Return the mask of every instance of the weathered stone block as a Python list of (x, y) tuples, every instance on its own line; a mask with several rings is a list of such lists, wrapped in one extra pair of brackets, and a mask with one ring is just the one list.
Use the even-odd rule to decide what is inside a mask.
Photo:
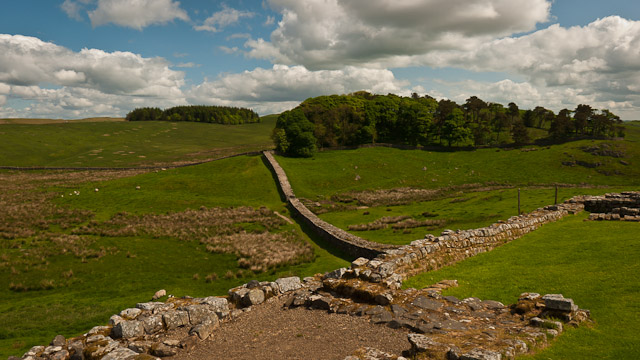
[(422, 308), (422, 309), (436, 311), (442, 307), (443, 305), (441, 302), (434, 300), (429, 299), (423, 296), (419, 296), (411, 303), (415, 306)]
[(441, 353), (445, 353), (449, 351), (449, 346), (435, 341), (429, 337), (421, 334), (411, 333), (413, 334), (408, 334), (408, 339), (412, 346), (413, 353), (426, 353), (432, 355), (440, 354)]
[(112, 331), (114, 338), (122, 338), (127, 339), (142, 336), (144, 333), (144, 327), (139, 321), (135, 320), (131, 320), (127, 321), (123, 321), (114, 327)]
[(202, 340), (203, 340), (209, 337), (212, 333), (218, 326), (217, 317), (215, 321), (206, 321), (193, 327), (188, 334), (192, 335), (196, 335)]
[(469, 352), (463, 354), (458, 358), (461, 360), (501, 360), (502, 356), (500, 353), (484, 349), (477, 348), (472, 350)]
[(197, 325), (204, 322), (209, 321), (217, 323), (218, 319), (217, 314), (213, 311), (206, 305), (192, 305), (179, 309), (187, 311), (191, 325)]
[(261, 289), (257, 288), (253, 288), (247, 292), (243, 297), (241, 302), (243, 306), (247, 307), (260, 304), (265, 301), (265, 295), (263, 291)]
[(175, 311), (170, 311), (163, 314), (162, 317), (164, 323), (167, 329), (170, 330), (183, 326), (189, 325), (189, 314), (185, 311), (177, 310)]
[(542, 297), (545, 302), (545, 306), (547, 310), (556, 310), (569, 312), (577, 310), (577, 306), (574, 303), (572, 299), (564, 298), (562, 294), (548, 294)]
[(136, 352), (127, 348), (117, 348), (110, 352), (101, 359), (104, 360), (128, 360), (138, 355)]
[(216, 297), (211, 296), (204, 298), (200, 301), (201, 304), (205, 304), (211, 307), (212, 310), (215, 311), (219, 318), (225, 318), (229, 316), (229, 304), (226, 298)]
[(132, 320), (136, 318), (141, 312), (142, 314), (142, 310), (138, 308), (127, 308), (129, 309), (122, 310), (119, 315), (123, 318), (128, 320)]
[(165, 304), (161, 302), (147, 302), (145, 303), (137, 303), (135, 307), (141, 310), (152, 311), (157, 307)]
[(299, 277), (288, 277), (286, 278), (280, 278), (275, 281), (278, 285), (280, 289), (281, 293), (284, 293), (296, 290), (302, 287), (302, 285)]
[(154, 334), (162, 331), (163, 329), (163, 325), (162, 316), (160, 315), (152, 315), (142, 320), (142, 324), (144, 329), (147, 334)]

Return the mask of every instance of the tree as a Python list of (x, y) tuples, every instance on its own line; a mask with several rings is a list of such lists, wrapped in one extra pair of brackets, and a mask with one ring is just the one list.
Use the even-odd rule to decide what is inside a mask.
[(571, 111), (567, 109), (562, 109), (554, 119), (551, 124), (550, 128), (549, 133), (552, 138), (557, 140), (566, 139), (570, 137), (574, 130), (573, 122), (570, 116)]
[(528, 143), (530, 140), (528, 132), (528, 128), (525, 125), (523, 121), (518, 119), (513, 125), (512, 132), (511, 130), (513, 140), (516, 145), (522, 145)]
[(464, 115), (461, 110), (456, 108), (452, 112), (447, 118), (444, 123), (443, 128), (443, 137), (447, 140), (449, 148), (453, 144), (458, 143), (462, 141), (467, 141), (471, 136), (471, 131), (464, 126)]
[(587, 127), (590, 121), (594, 111), (591, 106), (583, 104), (579, 104), (574, 111), (574, 127), (577, 133), (583, 134), (587, 131)]

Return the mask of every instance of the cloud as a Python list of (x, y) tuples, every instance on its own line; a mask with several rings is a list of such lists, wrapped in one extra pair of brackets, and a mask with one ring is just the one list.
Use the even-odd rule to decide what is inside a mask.
[(435, 66), (460, 67), (477, 71), (493, 71), (504, 72), (522, 77), (541, 94), (546, 94), (540, 100), (539, 105), (552, 104), (574, 106), (581, 102), (586, 102), (599, 107), (628, 108), (628, 103), (640, 108), (640, 25), (640, 21), (627, 20), (617, 16), (610, 16), (583, 26), (564, 28), (556, 24), (542, 30), (520, 37), (508, 37), (488, 42), (471, 51), (441, 51), (426, 55), (420, 60), (424, 65)]
[(247, 40), (248, 55), (255, 58), (269, 59), (275, 63), (300, 64), (310, 69), (327, 69), (340, 68), (347, 65), (392, 66), (397, 58), (423, 55), (435, 50), (450, 49), (469, 49), (497, 37), (534, 30), (537, 23), (548, 21), (551, 2), (546, 0), (416, 0), (400, 2), (393, 0), (312, 0), (307, 1), (287, 0), (269, 0), (271, 7), (282, 14), (282, 20), (271, 34), (270, 41), (255, 39)]
[(195, 31), (203, 31), (218, 32), (222, 30), (223, 28), (238, 22), (242, 18), (252, 18), (255, 14), (251, 12), (247, 11), (242, 11), (227, 7), (226, 5), (223, 5), (223, 10), (215, 13), (204, 21), (202, 25), (194, 26)]
[(395, 79), (393, 73), (389, 70), (348, 67), (338, 70), (331, 70), (311, 71), (302, 66), (275, 65), (270, 69), (257, 68), (252, 71), (246, 71), (242, 73), (224, 75), (215, 80), (206, 80), (201, 84), (190, 89), (187, 95), (190, 102), (219, 105), (247, 106), (256, 109), (260, 114), (279, 112), (295, 107), (302, 101), (310, 97), (329, 94), (343, 94), (361, 90), (366, 90), (376, 93), (409, 93), (405, 88), (409, 83)]
[(187, 62), (185, 63), (180, 63), (176, 65), (176, 67), (181, 68), (194, 68), (199, 67), (202, 65), (191, 62)]
[(189, 21), (189, 17), (186, 11), (180, 8), (180, 2), (169, 0), (98, 0), (98, 7), (94, 10), (89, 12), (89, 17), (94, 28), (100, 26), (110, 23), (139, 30), (150, 25), (157, 24), (165, 24), (176, 19), (185, 21)]
[(151, 103), (166, 104), (186, 102), (181, 88), (184, 84), (184, 73), (170, 69), (170, 65), (166, 60), (159, 58), (145, 58), (139, 55), (127, 52), (107, 52), (96, 49), (85, 49), (75, 52), (61, 46), (32, 37), (0, 34), (0, 95), (9, 97), (5, 102), (11, 104), (11, 99), (31, 100), (35, 104), (27, 109), (33, 112), (54, 111), (50, 114), (59, 114), (72, 116), (77, 113), (90, 113), (111, 111), (110, 115), (121, 115), (131, 109), (133, 105), (146, 106)]
[(81, 9), (81, 5), (79, 3), (72, 0), (65, 0), (60, 6), (63, 11), (71, 18), (80, 21), (82, 20), (82, 16), (80, 14)]
[(273, 25), (275, 22), (275, 17), (273, 16), (267, 16), (267, 17), (263, 25), (268, 26)]

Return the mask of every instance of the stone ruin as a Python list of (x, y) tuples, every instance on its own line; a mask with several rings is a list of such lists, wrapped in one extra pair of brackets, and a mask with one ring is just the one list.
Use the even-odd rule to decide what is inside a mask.
[(584, 201), (585, 210), (591, 212), (588, 220), (604, 220), (627, 221), (640, 222), (640, 192), (623, 192), (619, 194), (606, 194), (603, 196), (593, 196), (587, 197)]
[(374, 324), (409, 331), (408, 340), (412, 348), (404, 354), (386, 354), (374, 348), (361, 349), (345, 359), (403, 359), (403, 355), (421, 358), (480, 360), (510, 359), (546, 346), (568, 326), (576, 326), (590, 319), (590, 311), (580, 309), (572, 300), (556, 294), (523, 293), (516, 304), (506, 305), (496, 301), (473, 298), (459, 299), (441, 294), (443, 290), (458, 284), (455, 280), (441, 282), (423, 289), (401, 289), (402, 281), (411, 275), (445, 266), (486, 251), (535, 230), (542, 225), (581, 211), (590, 197), (575, 197), (562, 204), (549, 206), (479, 229), (463, 231), (446, 231), (439, 237), (429, 235), (408, 245), (386, 251), (372, 259), (361, 257), (353, 261), (350, 267), (301, 279), (297, 277), (282, 278), (272, 282), (253, 281), (229, 290), (227, 297), (183, 298), (170, 298), (165, 302), (140, 303), (111, 317), (108, 325), (95, 327), (81, 336), (69, 340), (59, 335), (47, 346), (35, 346), (19, 359), (92, 360), (96, 359), (111, 360), (155, 359), (175, 355), (179, 349), (189, 349), (222, 329), (219, 325), (239, 317), (255, 306), (280, 299), (286, 300), (284, 308), (305, 307), (311, 310), (366, 317)]

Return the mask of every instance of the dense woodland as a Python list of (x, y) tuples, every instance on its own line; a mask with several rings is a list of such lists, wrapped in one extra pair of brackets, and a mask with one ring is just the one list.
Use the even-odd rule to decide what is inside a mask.
[(473, 95), (462, 105), (450, 100), (437, 100), (427, 95), (423, 97), (413, 94), (410, 98), (393, 95), (375, 95), (362, 91), (347, 95), (322, 96), (308, 99), (295, 108), (280, 115), (272, 136), (278, 151), (293, 156), (310, 157), (319, 148), (380, 143), (386, 143), (416, 146), (481, 147), (511, 144), (517, 146), (530, 143), (534, 139), (544, 138), (554, 141), (562, 141), (577, 137), (609, 137), (624, 136), (624, 130), (619, 117), (607, 110), (597, 110), (588, 105), (579, 105), (573, 110), (563, 109), (557, 114), (541, 106), (528, 110), (522, 110), (513, 102), (506, 107), (501, 104), (486, 102)]
[(216, 106), (179, 106), (162, 110), (158, 108), (137, 108), (127, 114), (126, 121), (171, 121), (175, 122), (180, 121), (198, 122), (224, 124), (229, 124), (234, 125), (239, 124), (260, 122), (260, 116), (254, 111), (249, 109), (243, 108)]

